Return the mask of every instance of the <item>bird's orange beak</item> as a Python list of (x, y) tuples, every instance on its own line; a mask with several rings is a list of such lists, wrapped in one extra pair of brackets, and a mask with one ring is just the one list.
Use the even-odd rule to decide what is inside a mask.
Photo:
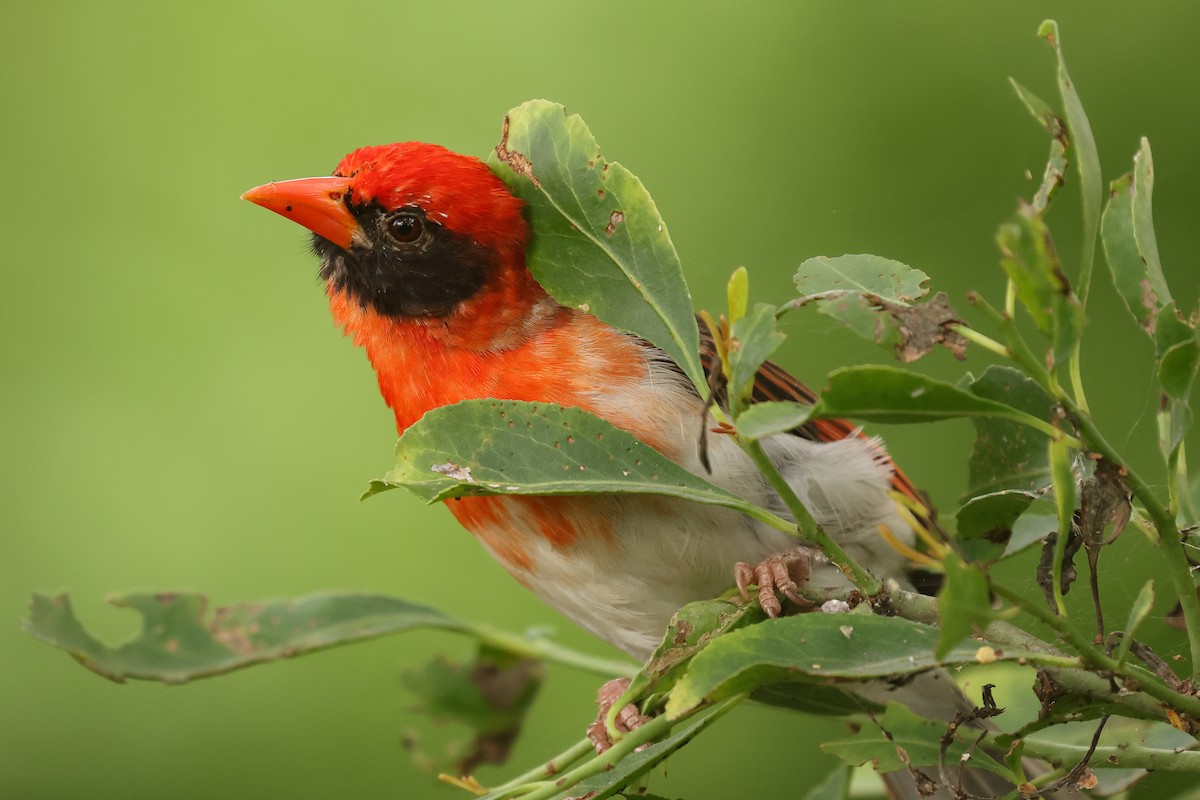
[(242, 194), (242, 198), (266, 208), (302, 225), (318, 235), (345, 249), (349, 249), (355, 234), (359, 227), (356, 219), (349, 210), (345, 200), (351, 186), (351, 179), (342, 177), (317, 177), (273, 182), (253, 188)]

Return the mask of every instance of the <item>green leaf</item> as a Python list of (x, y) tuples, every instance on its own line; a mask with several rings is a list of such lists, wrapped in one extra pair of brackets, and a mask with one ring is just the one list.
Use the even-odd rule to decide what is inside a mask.
[[(1197, 367), (1200, 362), (1200, 343), (1195, 330), (1183, 322), (1189, 336), (1166, 347), (1159, 358), (1157, 367), (1158, 375), (1164, 391), (1172, 399), (1186, 402), (1196, 375)], [(1178, 321), (1172, 306), (1166, 306), (1159, 319), (1167, 317)], [(1163, 324), (1162, 329), (1168, 328)]]
[(1170, 302), (1171, 296), (1161, 264), (1153, 222), (1152, 205), (1154, 178), (1153, 158), (1148, 138), (1142, 137), (1139, 143), (1139, 148), (1133, 159), (1133, 182), (1131, 188), (1132, 200), (1133, 229), (1138, 251), (1144, 258), (1146, 274), (1162, 303)]
[(33, 595), (29, 619), (22, 624), (25, 631), (45, 642), (68, 652), (89, 669), (116, 682), (133, 679), (180, 683), (351, 642), (421, 627), (470, 632), (473, 628), (432, 608), (391, 597), (357, 594), (319, 594), (218, 607), (210, 615), (204, 595), (179, 593), (148, 594), (130, 593), (109, 599), (114, 606), (133, 609), (143, 617), (141, 635), (117, 647), (109, 647), (89, 635), (75, 616), (67, 595)]
[(808, 421), (813, 411), (813, 406), (791, 401), (765, 401), (750, 405), (738, 415), (735, 421), (738, 434), (743, 438), (759, 439), (796, 429)]
[(971, 634), (973, 629), (984, 630), (993, 618), (987, 577), (977, 568), (965, 563), (951, 551), (943, 560), (945, 580), (938, 594), (940, 633), (934, 657), (941, 659)]
[(623, 492), (672, 496), (707, 504), (729, 507), (760, 518), (763, 510), (695, 475), (618, 428), (581, 409), (550, 404), (494, 400), (470, 400), (432, 410), (404, 432), (396, 446), (396, 467), (380, 482), (408, 489), (430, 503), (454, 497), (484, 495), (549, 495)]
[(948, 348), (960, 359), (964, 357), (967, 342), (952, 326), (962, 322), (943, 292), (921, 305), (912, 302), (928, 293), (926, 274), (902, 263), (872, 255), (846, 255), (836, 258), (816, 257), (801, 264), (794, 280), (801, 296), (787, 307), (798, 307), (815, 301), (819, 312), (840, 321), (861, 337), (893, 352), (900, 361), (910, 362), (926, 354), (939, 344)]
[(800, 265), (794, 277), (796, 287), (803, 299), (814, 299), (828, 295), (865, 294), (892, 302), (908, 304), (928, 293), (928, 275), (900, 262), (869, 254), (849, 254), (834, 258), (821, 256), (808, 259)]
[(975, 496), (966, 502), (956, 514), (957, 536), (965, 556), (970, 560), (988, 563), (1014, 554), (1043, 539), (1057, 528), (1056, 512), (1051, 502), (1038, 492), (1011, 489)]
[(946, 382), (891, 366), (865, 365), (839, 369), (830, 374), (828, 386), (822, 393), (811, 417), (846, 417), (888, 423), (916, 423), (963, 417), (992, 417), (1012, 420), (1049, 433), (1053, 430), (1049, 424), (1007, 404), (983, 397)]
[(1155, 600), (1153, 579), (1146, 582), (1131, 605), (1128, 619), (1119, 644), (1112, 657), (1123, 664), (1128, 655), (1138, 629), (1152, 610)]
[(882, 307), (863, 294), (848, 293), (844, 295), (822, 299), (817, 302), (817, 309), (819, 313), (837, 320), (858, 336), (887, 350), (893, 352), (902, 345), (901, 335), (894, 320), (886, 314), (881, 313)]
[(1079, 285), (1080, 296), (1086, 298), (1089, 290), (1103, 195), (1102, 172), (1094, 137), (1080, 98), (1068, 73), (1057, 24), (1054, 20), (1046, 20), (1039, 26), (1038, 35), (1046, 39), (1054, 51), (1057, 62), (1057, 81), (1063, 104), (1070, 141), (1069, 159), (1076, 164), (1082, 204), (1083, 239)]
[(1200, 361), (1200, 339), (1193, 324), (1181, 317), (1172, 301), (1161, 308), (1155, 320), (1154, 333), (1157, 355), (1156, 369), (1166, 400), (1159, 412), (1159, 440), (1160, 450), (1169, 463), (1174, 464), (1178, 448), (1192, 424), (1192, 413), (1189, 398)]
[[(880, 720), (864, 724), (856, 735), (850, 738), (825, 743), (820, 746), (823, 751), (837, 757), (850, 766), (860, 766), (870, 762), (878, 772), (885, 773), (905, 769), (906, 765), (900, 753), (901, 748), (913, 768), (937, 766), (940, 758), (940, 743), (947, 730), (947, 723), (919, 717), (898, 702), (888, 702), (886, 712)], [(974, 738), (971, 728), (966, 728), (965, 735), (957, 736), (947, 749), (945, 762), (952, 775)], [(972, 750), (969, 763), (972, 767), (986, 769), (1011, 780), (1015, 777), (1008, 768), (998, 762), (981, 749)]]
[(643, 697), (651, 688), (660, 693), (666, 691), (690, 659), (717, 637), (732, 630), (767, 619), (760, 607), (753, 603), (744, 604), (720, 599), (693, 602), (683, 607), (673, 616), (662, 641), (627, 688), (628, 696)]
[(730, 396), (738, 398), (738, 407), (751, 395), (756, 374), (762, 365), (779, 346), (786, 337), (776, 329), (776, 307), (765, 303), (758, 303), (750, 313), (732, 324), (729, 346), (730, 370)]
[[(1051, 484), (1045, 435), (1027, 426), (1004, 418), (977, 417), (972, 420), (976, 430), (976, 441), (969, 460), (967, 498), (1012, 489), (1036, 492)], [(970, 378), (967, 387), (973, 395), (1006, 405), (1048, 422), (1054, 418), (1055, 402), (1037, 383), (1014, 368), (990, 365), (979, 378)]]
[(1031, 203), (1034, 209), (1040, 213), (1044, 211), (1057, 188), (1062, 185), (1067, 167), (1067, 159), (1066, 155), (1069, 143), (1066, 125), (1060, 117), (1042, 100), (1011, 77), (1010, 83), (1023, 103), (1033, 116), (1051, 137), (1050, 152), (1040, 186)]
[(1039, 330), (1051, 340), (1055, 362), (1065, 361), (1077, 343), (1084, 323), (1082, 306), (1072, 290), (1059, 261), (1046, 224), (1032, 206), (1023, 205), (1011, 221), (1000, 226), (997, 236), (997, 243), (1001, 252), (1001, 266), (1016, 288), (1018, 297)]
[[(1118, 790), (1140, 776), (1141, 771), (1122, 766), (1133, 759), (1167, 769), (1172, 761), (1182, 761), (1181, 754), (1195, 762), (1194, 751), (1198, 743), (1193, 737), (1164, 723), (1117, 717), (1112, 717), (1106, 724), (1090, 764), (1102, 783), (1097, 792), (1107, 796), (1104, 785)], [(1065, 764), (1076, 764), (1089, 752), (1097, 721), (1063, 723), (1026, 736), (1027, 752), (1034, 754), (1053, 754), (1055, 760)], [(1187, 771), (1195, 772), (1194, 762)]]
[(522, 657), (482, 644), (472, 659), (460, 664), (440, 657), (418, 668), (405, 671), (403, 681), (406, 687), (418, 695), (419, 703), (414, 710), (428, 716), (436, 724), (437, 743), (432, 747), (425, 736), (410, 732), (405, 736), (405, 748), (423, 768), (434, 774), (446, 772), (456, 775), (472, 775), (480, 764), (504, 764), (544, 678), (542, 661)]
[(843, 764), (834, 768), (821, 782), (806, 793), (800, 800), (847, 800), (850, 787), (850, 768)]
[[(838, 614), (812, 613), (772, 620), (737, 630), (718, 638), (694, 656), (686, 674), (678, 681), (667, 703), (666, 714), (676, 719), (703, 703), (775, 683), (810, 683), (824, 686), (841, 681), (860, 681), (919, 672), (939, 665), (975, 663), (978, 645), (955, 646), (940, 662), (933, 653), (939, 633), (937, 628), (896, 617), (890, 618), (865, 614)], [(1022, 654), (1005, 650), (1003, 659), (1019, 658)]]
[(1134, 235), (1132, 213), (1132, 176), (1128, 174), (1110, 183), (1110, 198), (1102, 216), (1102, 242), (1106, 260), (1118, 293), (1141, 327), (1150, 335), (1154, 334), (1156, 317), (1161, 306), (1160, 298), (1149, 279)]
[(1143, 137), (1138, 153), (1134, 156), (1134, 170), (1111, 183), (1109, 200), (1102, 217), (1102, 244), (1118, 293), (1139, 324), (1151, 335), (1155, 335), (1157, 319), (1164, 306), (1173, 303), (1161, 266), (1153, 225), (1151, 205), (1153, 186), (1153, 163), (1148, 141)]
[(613, 326), (645, 339), (667, 352), (698, 388), (707, 386), (699, 358), (699, 336), (689, 294), (678, 257), (663, 220), (641, 181), (621, 164), (604, 160), (593, 136), (579, 115), (567, 116), (563, 105), (534, 99), (507, 113), (501, 140), (488, 162), (518, 197), (525, 201), (534, 235), (527, 250), (528, 265), (540, 284), (559, 302), (591, 313)]

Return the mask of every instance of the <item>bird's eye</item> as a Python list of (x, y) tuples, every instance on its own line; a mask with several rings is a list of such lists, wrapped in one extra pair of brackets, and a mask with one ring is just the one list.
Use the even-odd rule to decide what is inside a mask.
[(424, 230), (423, 222), (420, 217), (409, 214), (399, 214), (389, 219), (386, 226), (389, 236), (396, 242), (402, 244), (410, 244), (416, 242), (421, 236)]

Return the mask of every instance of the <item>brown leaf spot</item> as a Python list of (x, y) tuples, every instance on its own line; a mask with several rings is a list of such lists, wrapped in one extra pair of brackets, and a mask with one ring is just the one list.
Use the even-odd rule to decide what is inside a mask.
[(1159, 304), (1159, 300), (1149, 279), (1144, 277), (1139, 285), (1142, 291), (1141, 302), (1144, 308), (1149, 312), (1146, 319), (1143, 321), (1142, 326), (1149, 334), (1154, 335), (1156, 326), (1156, 316)]
[(897, 324), (900, 340), (895, 349), (897, 358), (906, 363), (914, 361), (931, 351), (935, 346), (940, 345), (950, 350), (959, 361), (964, 359), (968, 341), (950, 326), (954, 324), (962, 324), (962, 320), (949, 302), (945, 292), (939, 292), (934, 298), (923, 304), (911, 306), (893, 304), (874, 298), (868, 298), (878, 303), (890, 314)]
[(503, 119), (501, 141), (495, 146), (495, 151), (498, 157), (516, 173), (530, 180), (534, 186), (540, 188), (541, 184), (533, 173), (533, 164), (525, 155), (508, 149), (508, 141), (510, 125), (510, 120), (507, 114)]
[(612, 236), (618, 225), (624, 221), (624, 213), (618, 210), (614, 210), (611, 214), (607, 225), (605, 229), (605, 234), (608, 236)]

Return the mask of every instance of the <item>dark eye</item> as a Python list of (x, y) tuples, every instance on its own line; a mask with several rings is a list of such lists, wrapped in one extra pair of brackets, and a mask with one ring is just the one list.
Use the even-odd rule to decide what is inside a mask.
[(424, 230), (423, 222), (420, 217), (409, 214), (399, 214), (388, 220), (386, 224), (387, 232), (396, 243), (409, 244), (417, 241), (421, 236)]

